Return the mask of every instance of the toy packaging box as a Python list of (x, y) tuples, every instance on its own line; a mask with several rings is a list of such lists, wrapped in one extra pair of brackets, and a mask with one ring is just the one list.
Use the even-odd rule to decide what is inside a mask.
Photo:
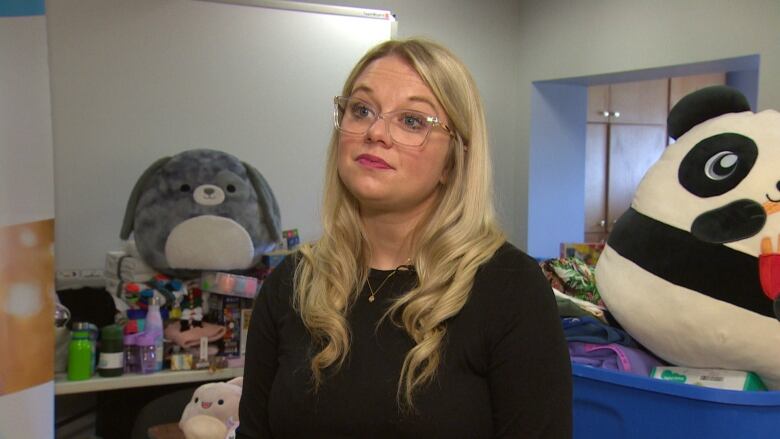
[(208, 320), (220, 325), (224, 326), (226, 330), (223, 336), (222, 341), (224, 346), (223, 351), (224, 355), (228, 357), (239, 357), (241, 353), (242, 311), (247, 309), (251, 310), (253, 300), (234, 296), (211, 293), (208, 299)]

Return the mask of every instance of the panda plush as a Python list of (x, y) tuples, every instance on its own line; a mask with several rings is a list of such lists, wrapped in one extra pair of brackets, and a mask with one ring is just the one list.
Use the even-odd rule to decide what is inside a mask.
[(780, 389), (780, 307), (777, 302), (780, 291), (780, 215), (775, 215), (780, 209), (780, 113), (771, 109), (753, 114), (746, 99), (736, 89), (718, 86), (703, 89), (686, 96), (670, 111), (668, 123), (670, 136), (676, 140), (647, 172), (638, 187), (630, 208), (618, 220), (597, 263), (596, 274), (597, 286), (610, 312), (624, 329), (652, 352), (672, 364), (690, 367), (731, 369), (756, 372), (770, 389)]
[(120, 239), (127, 240), (132, 232), (138, 252), (146, 264), (161, 273), (184, 279), (195, 277), (205, 270), (241, 272), (251, 269), (259, 263), (263, 253), (272, 250), (281, 237), (280, 212), (276, 199), (269, 185), (257, 169), (232, 155), (221, 151), (206, 149), (193, 149), (156, 160), (138, 179), (129, 198), (120, 235)]

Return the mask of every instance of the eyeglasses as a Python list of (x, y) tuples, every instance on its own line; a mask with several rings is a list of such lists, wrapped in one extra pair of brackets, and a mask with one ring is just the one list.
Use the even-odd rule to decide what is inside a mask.
[(451, 136), (455, 136), (450, 128), (440, 122), (437, 116), (433, 116), (413, 110), (401, 110), (385, 113), (379, 113), (368, 103), (360, 99), (352, 97), (342, 97), (336, 96), (334, 100), (334, 124), (338, 130), (345, 133), (361, 135), (365, 134), (378, 118), (385, 120), (388, 135), (396, 143), (407, 146), (416, 147), (424, 144), (430, 131), (435, 127), (439, 127), (447, 132)]

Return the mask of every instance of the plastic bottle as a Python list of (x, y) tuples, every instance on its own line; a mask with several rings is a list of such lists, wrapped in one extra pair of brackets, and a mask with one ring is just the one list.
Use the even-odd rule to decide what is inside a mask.
[(141, 373), (140, 352), (137, 340), (139, 336), (137, 332), (132, 334), (128, 334), (124, 336), (125, 368), (125, 373)]
[(154, 338), (154, 343), (156, 350), (156, 359), (157, 363), (156, 370), (159, 371), (163, 369), (163, 322), (160, 310), (160, 298), (156, 296), (152, 297), (152, 298), (147, 311), (145, 327), (145, 332), (152, 335)]
[(109, 325), (101, 328), (100, 339), (100, 351), (97, 369), (100, 376), (109, 377), (121, 376), (124, 371), (124, 345), (123, 340), (122, 327), (118, 325)]
[[(92, 358), (93, 345), (91, 341), (89, 331), (85, 329), (79, 329), (72, 332), (71, 338), (68, 349), (68, 361), (67, 376), (68, 380), (84, 380), (89, 379), (92, 375), (92, 368), (91, 364)], [(77, 326), (74, 323), (74, 328)]]
[(137, 337), (136, 341), (138, 345), (140, 364), (140, 372), (144, 374), (153, 373), (157, 371), (157, 359), (156, 338), (154, 333), (142, 333)]

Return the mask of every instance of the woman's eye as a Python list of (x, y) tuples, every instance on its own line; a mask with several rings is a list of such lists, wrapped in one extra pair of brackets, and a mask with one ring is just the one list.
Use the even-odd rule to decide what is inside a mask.
[(351, 106), (351, 112), (354, 117), (360, 119), (372, 117), (371, 116), (373, 113), (372, 109), (365, 105), (361, 103), (356, 103)]
[(183, 192), (190, 192), (191, 188), (190, 185), (186, 184), (182, 184), (180, 187), (180, 191)]
[(234, 193), (236, 191), (236, 187), (233, 185), (232, 184), (228, 184), (226, 188), (227, 192), (232, 193)]
[(402, 114), (400, 122), (405, 129), (410, 130), (420, 130), (425, 128), (426, 124), (426, 118), (423, 116), (415, 114), (408, 113), (406, 114)]
[(198, 397), (195, 397), (194, 400), (195, 403), (198, 403), (199, 399)]
[(218, 405), (222, 405), (224, 404), (224, 400), (223, 399), (219, 399), (218, 401)]

